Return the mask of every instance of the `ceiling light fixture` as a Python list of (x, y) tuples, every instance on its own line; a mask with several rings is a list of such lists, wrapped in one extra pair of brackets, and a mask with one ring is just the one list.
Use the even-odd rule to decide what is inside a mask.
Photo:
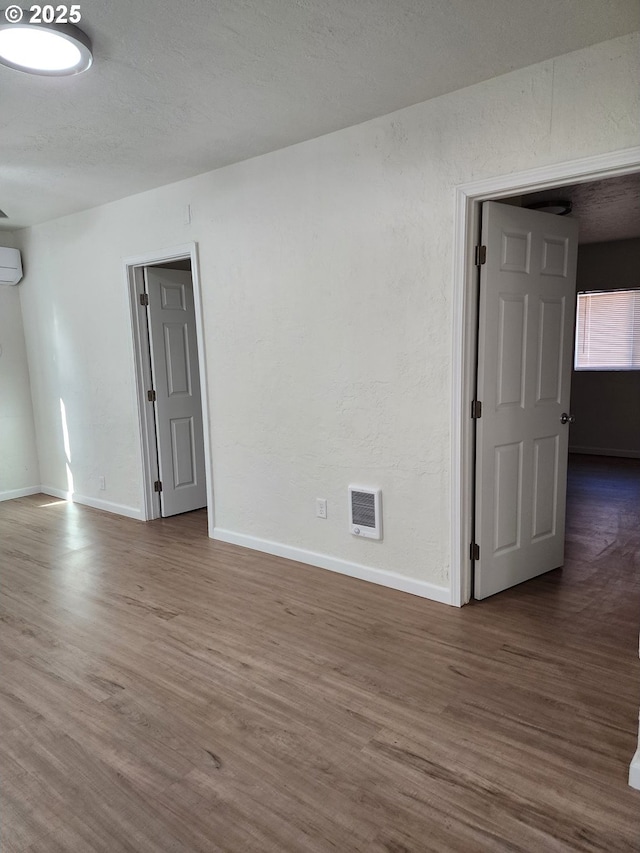
[(562, 216), (570, 214), (572, 211), (572, 203), (570, 200), (558, 199), (552, 199), (554, 200), (549, 200), (537, 202), (526, 205), (527, 208), (533, 210), (539, 210), (539, 211)]
[(52, 76), (64, 76), (77, 74), (88, 69), (91, 65), (93, 59), (90, 40), (87, 35), (73, 24), (13, 23), (0, 19), (0, 63), (13, 69), (37, 75)]

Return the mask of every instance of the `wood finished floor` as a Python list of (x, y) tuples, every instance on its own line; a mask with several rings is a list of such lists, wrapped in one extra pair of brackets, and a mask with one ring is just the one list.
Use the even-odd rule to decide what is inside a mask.
[(640, 851), (640, 793), (627, 788), (628, 766), (636, 746), (639, 691), (638, 635), (640, 619), (640, 463), (582, 458), (572, 467), (566, 567), (487, 601), (460, 610), (208, 539), (204, 512), (144, 524), (40, 496), (0, 504), (2, 578), (0, 711), (2, 794), (1, 853), (163, 853), (167, 851), (398, 853), (430, 851)]

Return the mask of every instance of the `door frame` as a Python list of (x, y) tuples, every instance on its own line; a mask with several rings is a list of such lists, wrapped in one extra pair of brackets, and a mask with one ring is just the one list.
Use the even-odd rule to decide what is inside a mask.
[(210, 442), (208, 395), (202, 302), (197, 243), (192, 242), (167, 249), (155, 251), (124, 259), (124, 271), (130, 312), (136, 400), (138, 415), (142, 477), (141, 490), (142, 518), (146, 521), (161, 518), (160, 496), (154, 490), (154, 482), (157, 478), (158, 460), (154, 419), (147, 400), (147, 392), (151, 385), (151, 373), (148, 330), (146, 316), (140, 309), (139, 295), (144, 291), (144, 267), (184, 260), (190, 260), (194, 300), (203, 428), (208, 521), (208, 535), (212, 537), (215, 524)]
[(469, 603), (471, 592), (471, 563), (469, 550), (472, 539), (474, 503), (473, 487), (474, 465), (474, 433), (470, 410), (474, 390), (477, 311), (475, 248), (479, 241), (481, 204), (486, 201), (548, 189), (570, 183), (581, 183), (640, 172), (640, 146), (460, 185), (456, 188), (452, 320), (451, 476), (450, 484), (451, 552), (451, 605), (460, 606)]

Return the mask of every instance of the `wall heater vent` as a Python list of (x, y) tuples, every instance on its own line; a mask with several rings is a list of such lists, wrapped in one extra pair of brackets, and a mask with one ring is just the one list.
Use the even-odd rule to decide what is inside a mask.
[(352, 534), (363, 537), (377, 539), (382, 539), (381, 498), (381, 489), (372, 489), (353, 486), (349, 486), (350, 529)]

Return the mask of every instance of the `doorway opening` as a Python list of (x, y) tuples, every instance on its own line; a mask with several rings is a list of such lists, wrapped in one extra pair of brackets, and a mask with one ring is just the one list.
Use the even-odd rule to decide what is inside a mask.
[(475, 387), (475, 358), (478, 316), (475, 249), (479, 242), (482, 203), (486, 201), (506, 201), (519, 203), (515, 197), (565, 187), (568, 183), (576, 186), (640, 172), (640, 147), (530, 172), (506, 176), (458, 188), (457, 195), (453, 344), (454, 392), (452, 407), (453, 420), (451, 510), (452, 526), (452, 573), (451, 582), (452, 604), (460, 606), (470, 601), (472, 593), (473, 541), (475, 513), (474, 495), (475, 459), (475, 433), (471, 410)]
[(131, 317), (135, 380), (139, 419), (142, 475), (141, 491), (144, 520), (150, 520), (174, 516), (207, 507), (209, 536), (214, 528), (213, 497), (209, 445), (208, 408), (201, 293), (196, 243), (126, 259), (125, 266)]

